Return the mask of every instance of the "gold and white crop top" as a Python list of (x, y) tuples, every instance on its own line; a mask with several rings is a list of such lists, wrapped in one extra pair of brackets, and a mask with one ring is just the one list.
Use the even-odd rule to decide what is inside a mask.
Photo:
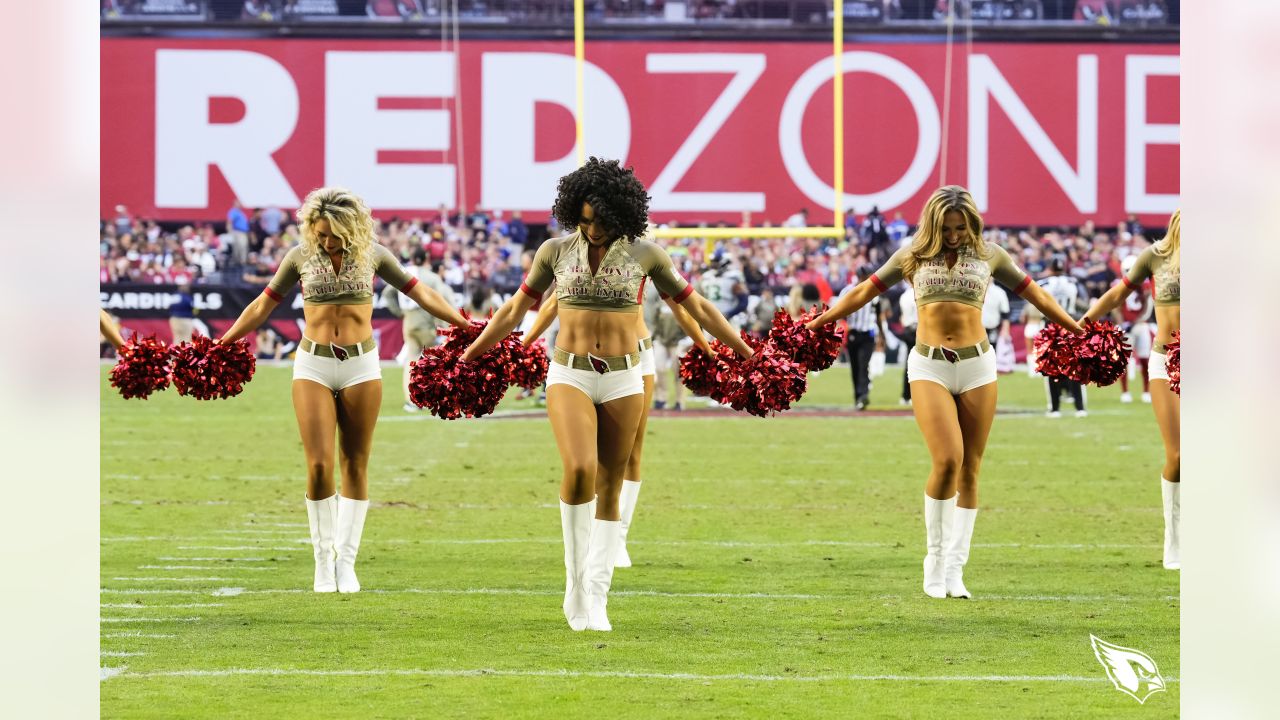
[(1156, 254), (1154, 246), (1150, 246), (1139, 255), (1137, 261), (1124, 281), (1130, 289), (1139, 289), (1146, 278), (1153, 278), (1154, 292), (1153, 294), (1155, 305), (1159, 307), (1180, 305), (1180, 273), (1169, 267), (1169, 258)]
[(304, 305), (327, 305), (372, 304), (374, 274), (406, 294), (418, 283), (418, 279), (409, 274), (386, 247), (375, 244), (371, 252), (371, 262), (367, 265), (359, 264), (350, 255), (344, 254), (339, 271), (335, 273), (331, 259), (323, 251), (304, 256), (301, 246), (295, 247), (287, 253), (275, 275), (263, 292), (278, 303), (301, 280)]
[[(1030, 277), (1017, 267), (1005, 249), (993, 244), (987, 244), (990, 255), (984, 259), (968, 247), (961, 248), (957, 253), (954, 265), (948, 267), (946, 252), (932, 258), (919, 260), (912, 281), (917, 307), (942, 301), (958, 302), (982, 309), (989, 283), (993, 278), (1019, 295), (1031, 282)], [(897, 252), (869, 279), (881, 293), (903, 279), (902, 261), (911, 253), (910, 248), (903, 248)]]
[(559, 307), (612, 312), (637, 312), (641, 303), (646, 278), (651, 278), (663, 297), (673, 297), (680, 303), (692, 293), (692, 286), (677, 272), (665, 250), (654, 242), (645, 239), (631, 240), (620, 238), (609, 245), (595, 273), (591, 272), (588, 256), (589, 244), (578, 231), (566, 236), (548, 240), (537, 250), (529, 272), (521, 286), (521, 291), (539, 300), (554, 280)]

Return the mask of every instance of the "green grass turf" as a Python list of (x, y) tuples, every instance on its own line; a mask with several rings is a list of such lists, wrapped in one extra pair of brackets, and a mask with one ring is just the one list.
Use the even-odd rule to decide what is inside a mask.
[[(1160, 568), (1160, 443), (1149, 405), (1118, 403), (1119, 388), (1090, 389), (1090, 417), (1045, 419), (1043, 381), (1017, 373), (1000, 379), (1000, 408), (984, 463), (978, 521), (966, 579), (975, 600), (930, 600), (921, 592), (921, 494), (929, 462), (911, 416), (749, 418), (730, 413), (650, 419), (644, 482), (631, 537), (634, 568), (617, 570), (610, 607), (613, 633), (572, 633), (559, 610), (564, 576), (556, 500), (560, 464), (545, 416), (448, 422), (402, 412), (398, 369), (388, 368), (370, 472), (372, 502), (358, 566), (365, 592), (356, 595), (312, 594), (300, 444), (289, 398), (290, 368), (263, 366), (239, 399), (201, 403), (167, 391), (145, 401), (124, 401), (102, 380), (102, 666), (117, 674), (100, 683), (103, 718), (347, 717), (555, 717), (595, 715), (613, 718), (827, 717), (1080, 718), (1177, 715), (1179, 683), (1141, 705), (1113, 688), (1090, 649), (1089, 634), (1150, 653), (1167, 679), (1178, 677), (1178, 574)], [(815, 376), (802, 406), (847, 409), (852, 399), (846, 367)], [(872, 409), (896, 410), (900, 376), (892, 366), (872, 389)], [(503, 410), (533, 409), (534, 402), (507, 397)]]

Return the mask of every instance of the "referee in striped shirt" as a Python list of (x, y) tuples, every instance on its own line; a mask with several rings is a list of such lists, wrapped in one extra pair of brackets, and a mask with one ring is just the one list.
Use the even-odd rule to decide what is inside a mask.
[[(847, 348), (853, 380), (855, 410), (861, 411), (867, 407), (870, 387), (869, 366), (872, 354), (876, 350), (883, 351), (883, 317), (879, 297), (846, 318), (848, 328), (847, 337)], [(841, 298), (859, 283), (869, 278), (875, 268), (869, 264), (864, 264), (857, 269), (857, 283), (850, 283), (840, 293)]]

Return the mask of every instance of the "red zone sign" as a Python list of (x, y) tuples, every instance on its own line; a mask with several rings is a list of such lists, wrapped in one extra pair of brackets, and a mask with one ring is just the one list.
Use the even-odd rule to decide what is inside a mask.
[[(443, 204), (522, 211), (534, 222), (547, 216), (558, 178), (575, 167), (573, 46), (564, 42), (465, 41), (455, 51), (416, 41), (107, 39), (102, 39), (102, 214), (110, 218), (116, 203), (157, 219), (217, 219), (237, 196), (246, 206), (295, 208), (310, 188), (340, 184), (361, 193), (380, 216), (428, 214)], [(915, 219), (930, 192), (944, 182), (970, 187), (991, 224), (1075, 224), (1087, 218), (1110, 225), (1132, 213), (1159, 226), (1179, 204), (1179, 58), (1177, 45), (982, 43), (954, 48), (948, 93), (945, 44), (848, 44), (843, 61), (845, 77), (845, 207), (864, 213), (873, 205)], [(587, 43), (585, 137), (587, 153), (626, 160), (650, 188), (655, 220), (740, 222), (743, 211), (776, 223), (807, 206), (813, 224), (826, 224), (833, 204), (832, 61), (828, 45), (815, 42), (672, 42), (600, 41)]]

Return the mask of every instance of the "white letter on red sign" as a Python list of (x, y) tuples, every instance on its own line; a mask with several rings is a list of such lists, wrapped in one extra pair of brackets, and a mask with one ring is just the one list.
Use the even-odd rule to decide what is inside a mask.
[[(905, 174), (888, 188), (879, 192), (863, 195), (846, 193), (843, 200), (845, 209), (867, 211), (873, 205), (885, 210), (898, 206), (916, 194), (927, 179), (936, 163), (940, 144), (940, 124), (937, 106), (930, 91), (921, 78), (910, 68), (898, 60), (878, 53), (850, 52), (842, 55), (842, 66), (845, 73), (864, 72), (879, 75), (891, 81), (901, 89), (910, 101), (915, 112), (919, 134), (916, 152)], [(800, 77), (789, 93), (784, 103), (779, 124), (779, 142), (784, 164), (796, 185), (809, 199), (827, 209), (834, 209), (834, 189), (815, 175), (805, 156), (802, 133), (802, 119), (808, 104), (818, 88), (834, 77), (833, 62), (829, 57), (816, 63)]]
[[(481, 204), (487, 208), (511, 209), (548, 208), (553, 205), (558, 179), (576, 168), (576, 143), (562, 158), (544, 162), (535, 161), (535, 109), (538, 102), (559, 104), (573, 113), (575, 105), (574, 57), (548, 53), (484, 53), (482, 61), (482, 157)], [(584, 119), (587, 154), (626, 162), (631, 134), (630, 114), (625, 97), (613, 79), (599, 67), (588, 62), (584, 67), (586, 105)]]
[[(157, 207), (206, 209), (209, 204), (208, 181), (210, 164), (218, 167), (234, 194), (247, 206), (296, 206), (300, 201), (271, 155), (291, 137), (297, 124), (299, 103), (296, 85), (288, 71), (273, 59), (254, 52), (226, 50), (156, 50), (156, 94), (155, 201)], [(244, 117), (236, 123), (209, 123), (209, 99), (230, 97), (241, 101), (245, 109)]]
[(987, 211), (989, 204), (989, 145), (988, 98), (995, 100), (1077, 209), (1085, 214), (1097, 212), (1098, 157), (1098, 60), (1096, 55), (1080, 55), (1078, 59), (1077, 96), (1077, 170), (1074, 171), (988, 56), (972, 55), (969, 64), (969, 135), (968, 152), (969, 174), (968, 188), (981, 211)]
[(449, 111), (441, 109), (378, 109), (378, 98), (445, 98), (454, 96), (454, 54), (442, 52), (326, 52), (326, 111), (325, 172), (326, 184), (346, 186), (358, 192), (372, 208), (423, 209), (455, 204), (455, 166), (442, 164), (412, 163), (378, 163), (378, 150), (447, 151), (450, 147)]
[[(734, 76), (649, 188), (652, 198), (650, 209), (660, 211), (692, 210), (697, 211), (761, 211), (765, 209), (765, 194), (757, 192), (677, 192), (674, 188), (718, 132), (766, 68), (765, 54), (708, 53), (704, 54), (649, 54), (646, 59), (648, 72), (697, 74), (730, 73)], [(675, 98), (680, 94), (677, 88), (669, 94)]]
[(1180, 58), (1176, 56), (1130, 56), (1126, 58), (1125, 204), (1126, 212), (1170, 214), (1178, 207), (1179, 194), (1153, 194), (1147, 192), (1146, 173), (1147, 146), (1157, 144), (1180, 144), (1180, 124), (1156, 124), (1147, 122), (1147, 77), (1154, 75), (1180, 76)]

